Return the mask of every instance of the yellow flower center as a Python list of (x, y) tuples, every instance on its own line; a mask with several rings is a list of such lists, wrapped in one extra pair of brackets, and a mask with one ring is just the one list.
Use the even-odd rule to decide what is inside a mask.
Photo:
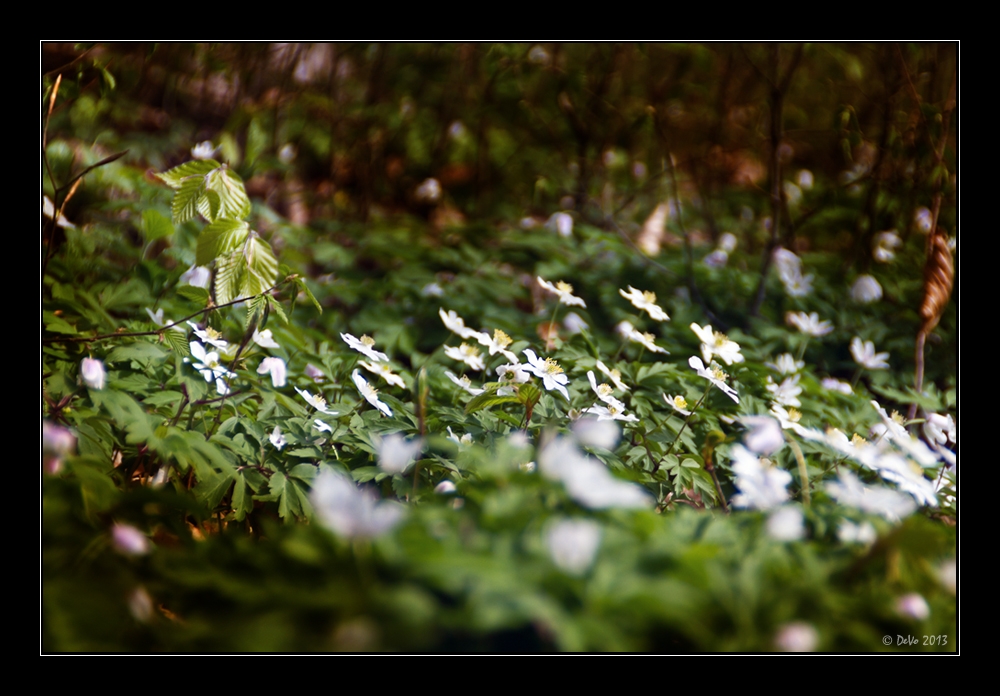
[(372, 348), (375, 344), (375, 340), (367, 335), (364, 335), (359, 339), (361, 343), (367, 347)]
[(601, 383), (603, 384), (598, 385), (597, 392), (600, 397), (610, 396), (613, 392), (612, 388), (609, 385)]
[(467, 388), (471, 387), (471, 380), (468, 376), (464, 375), (463, 375), (459, 380), (462, 385)]
[(891, 415), (891, 419), (895, 422), (900, 425), (905, 425), (905, 419), (899, 412), (894, 410)]
[(643, 339), (647, 342), (649, 343), (653, 343), (655, 338), (656, 337), (652, 334), (647, 332), (642, 334)]
[(573, 290), (573, 286), (563, 281), (558, 281), (556, 287), (560, 292), (570, 294)]
[(802, 414), (798, 410), (794, 408), (790, 408), (788, 411), (788, 420), (792, 422), (798, 422), (801, 418)]
[(681, 409), (686, 409), (688, 405), (685, 398), (679, 395), (673, 398), (673, 403), (676, 408)]
[(721, 348), (729, 341), (728, 337), (724, 334), (720, 332), (716, 331), (714, 334), (714, 345)]
[(621, 372), (616, 369), (614, 369), (610, 371), (610, 375), (614, 382), (615, 381), (619, 381), (621, 376)]
[(645, 302), (652, 304), (656, 302), (656, 296), (654, 292), (648, 291), (643, 291), (642, 295)]
[(472, 358), (476, 358), (479, 354), (479, 350), (473, 346), (463, 343), (460, 348), (460, 352), (465, 356)]
[(512, 339), (506, 333), (499, 329), (495, 329), (493, 337), (493, 342), (498, 345), (502, 348), (505, 348), (512, 343)]
[(851, 444), (857, 447), (868, 444), (866, 439), (858, 434), (854, 433), (851, 440)]
[(546, 358), (543, 369), (547, 374), (553, 375), (562, 373), (563, 369), (559, 366), (557, 362), (551, 358)]
[(710, 366), (710, 371), (714, 378), (720, 381), (725, 381), (728, 377), (727, 373), (722, 370), (719, 366), (714, 363)]
[(222, 334), (220, 332), (209, 326), (207, 326), (205, 330), (206, 335), (211, 339), (216, 340), (220, 338)]

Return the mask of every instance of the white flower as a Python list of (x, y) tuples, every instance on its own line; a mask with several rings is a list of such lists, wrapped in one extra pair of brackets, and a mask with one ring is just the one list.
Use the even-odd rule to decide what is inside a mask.
[(467, 339), (471, 337), (477, 336), (479, 332), (465, 326), (464, 320), (457, 315), (455, 311), (449, 310), (446, 314), (444, 308), (439, 308), (439, 314), (444, 324), (448, 329), (462, 338)]
[(80, 366), (80, 376), (84, 384), (89, 388), (100, 390), (104, 388), (106, 380), (106, 372), (102, 362), (99, 360), (87, 357), (83, 359)]
[(376, 341), (365, 334), (359, 339), (350, 334), (341, 333), (341, 338), (348, 344), (350, 348), (363, 354), (375, 362), (388, 361), (388, 356), (384, 353), (372, 349)]
[(403, 474), (414, 459), (423, 449), (423, 443), (422, 439), (408, 440), (397, 432), (383, 437), (377, 445), (379, 460), (379, 466), (384, 470), (393, 474)]
[(728, 366), (735, 362), (740, 363), (744, 361), (744, 357), (740, 353), (741, 348), (736, 342), (732, 341), (725, 335), (717, 331), (713, 331), (711, 325), (703, 327), (693, 322), (690, 327), (702, 343), (701, 348), (703, 359), (707, 362), (711, 361), (713, 355), (718, 355)]
[(774, 642), (776, 647), (783, 652), (814, 652), (820, 640), (816, 629), (806, 622), (792, 622), (782, 626), (775, 637)]
[(401, 376), (394, 373), (389, 366), (377, 363), (371, 364), (365, 361), (359, 361), (359, 364), (371, 372), (382, 377), (387, 382), (402, 388), (406, 387), (405, 383)]
[(865, 274), (858, 277), (852, 286), (850, 292), (852, 300), (859, 303), (864, 304), (872, 303), (881, 299), (883, 292), (881, 286), (873, 276)]
[(112, 543), (116, 551), (124, 555), (133, 556), (138, 556), (147, 554), (150, 550), (150, 543), (146, 535), (136, 528), (130, 525), (119, 523), (113, 526), (112, 531)]
[(306, 366), (304, 371), (306, 376), (318, 383), (324, 381), (326, 375), (321, 370), (309, 362)]
[(76, 443), (76, 438), (71, 431), (67, 428), (53, 424), (43, 419), (42, 450), (42, 457), (44, 469), (47, 473), (52, 474), (58, 473), (62, 467), (62, 462), (65, 457), (70, 455), (75, 451)]
[(804, 169), (799, 171), (796, 180), (800, 189), (809, 190), (814, 186), (814, 178), (813, 174), (810, 170)]
[(957, 559), (953, 559), (946, 561), (939, 566), (937, 570), (938, 580), (947, 591), (954, 595), (957, 591)]
[(379, 536), (389, 531), (401, 521), (405, 513), (405, 508), (399, 504), (391, 501), (378, 502), (375, 493), (369, 490), (359, 490), (355, 483), (344, 475), (333, 471), (325, 470), (316, 477), (309, 497), (319, 520), (338, 535), (349, 538), (370, 538)]
[(686, 410), (689, 404), (684, 397), (679, 395), (674, 396), (670, 396), (664, 393), (663, 397), (667, 404), (671, 406), (677, 412), (685, 416), (690, 416), (692, 411)]
[(559, 281), (554, 285), (545, 280), (539, 276), (537, 279), (540, 285), (549, 292), (557, 295), (561, 304), (581, 306), (582, 307), (587, 307), (584, 300), (572, 294), (573, 288), (571, 285), (563, 281)]
[(776, 384), (768, 375), (766, 386), (767, 390), (771, 392), (776, 403), (786, 406), (797, 407), (802, 405), (797, 396), (803, 391), (799, 384), (799, 375), (793, 375), (784, 379), (780, 384)]
[(848, 396), (853, 393), (853, 389), (850, 384), (834, 378), (828, 377), (821, 380), (821, 386), (826, 389), (833, 391), (837, 391)]
[(803, 312), (788, 312), (786, 315), (786, 323), (794, 326), (801, 332), (814, 337), (819, 337), (830, 333), (833, 329), (832, 324), (827, 320), (820, 321), (817, 313), (806, 314)]
[(773, 253), (773, 260), (778, 271), (779, 277), (786, 286), (793, 279), (801, 277), (801, 259), (792, 252), (779, 246)]
[(569, 312), (563, 320), (563, 325), (570, 334), (577, 334), (588, 328), (588, 324), (575, 312)]
[(445, 375), (453, 382), (471, 395), (476, 396), (483, 393), (484, 389), (474, 388), (471, 385), (471, 381), (469, 377), (464, 375), (462, 377), (458, 377), (453, 373), (449, 371), (445, 371)]
[(738, 242), (737, 238), (734, 234), (727, 232), (721, 235), (718, 242), (718, 249), (727, 254), (731, 253), (736, 249)]
[(561, 520), (549, 525), (545, 535), (550, 555), (556, 566), (571, 575), (580, 575), (587, 571), (593, 563), (600, 543), (601, 533), (600, 527), (596, 522), (589, 520)]
[(211, 272), (207, 267), (197, 266), (191, 266), (186, 272), (182, 274), (178, 283), (182, 285), (186, 284), (195, 287), (207, 289), (211, 278)]
[(838, 528), (838, 538), (842, 543), (849, 544), (861, 544), (867, 546), (875, 542), (877, 535), (875, 528), (868, 522), (856, 524), (848, 520), (843, 520)]
[(799, 508), (790, 506), (783, 506), (771, 513), (768, 517), (766, 524), (766, 530), (769, 536), (778, 541), (795, 541), (801, 539), (805, 536), (804, 518), (802, 512)]
[(739, 399), (736, 390), (725, 383), (726, 373), (722, 371), (719, 367), (713, 364), (711, 371), (707, 369), (701, 359), (696, 356), (692, 356), (689, 360), (689, 366), (696, 370), (698, 375), (707, 379), (716, 386), (737, 403), (739, 403)]
[(187, 322), (192, 328), (194, 334), (204, 342), (209, 344), (224, 352), (228, 350), (229, 344), (226, 340), (222, 339), (220, 333), (210, 326), (206, 326), (204, 330), (200, 329), (194, 322), (189, 321)]
[(287, 440), (283, 435), (279, 426), (276, 425), (269, 437), (269, 440), (273, 446), (280, 450), (287, 444)]
[(478, 349), (463, 342), (460, 347), (445, 346), (444, 352), (447, 356), (453, 359), (464, 363), (474, 370), (481, 370), (485, 369), (485, 363), (480, 354)]
[(784, 444), (784, 438), (781, 425), (778, 420), (768, 416), (744, 416), (739, 419), (749, 430), (743, 438), (747, 448), (751, 451), (765, 456), (769, 456), (780, 449)]
[(471, 445), (473, 441), (471, 434), (467, 433), (459, 437), (453, 432), (451, 426), (447, 426), (447, 430), (448, 434), (447, 438), (460, 446)]
[(565, 386), (570, 381), (557, 362), (551, 358), (541, 359), (530, 349), (526, 349), (522, 352), (528, 359), (529, 367), (525, 368), (541, 379), (546, 390), (558, 390), (569, 401), (569, 396)]
[(927, 416), (926, 422), (923, 425), (923, 431), (928, 440), (944, 445), (950, 441), (957, 442), (957, 431), (955, 422), (950, 414), (943, 415), (932, 413)]
[(434, 281), (425, 285), (421, 290), (421, 295), (425, 297), (439, 297), (443, 296), (444, 292), (440, 285)]
[(327, 408), (327, 403), (325, 399), (322, 395), (318, 394), (315, 396), (311, 395), (309, 391), (299, 389), (298, 387), (295, 387), (296, 391), (313, 407), (322, 413), (329, 415), (337, 415), (337, 412), (332, 411)]
[(801, 189), (794, 183), (789, 181), (785, 181), (782, 186), (786, 201), (791, 205), (796, 205), (801, 201), (802, 197)]
[(786, 292), (790, 297), (804, 297), (808, 295), (812, 292), (812, 282), (815, 275), (811, 274), (803, 276), (800, 273), (783, 279)]
[(895, 230), (891, 230), (878, 233), (875, 237), (874, 243), (873, 254), (875, 260), (882, 263), (886, 263), (892, 260), (895, 256), (895, 249), (902, 245), (902, 241)]
[[(514, 364), (502, 365), (496, 368), (496, 372), (498, 379), (511, 385), (516, 384), (520, 384), (528, 382), (530, 378), (529, 367), (525, 364)], [(516, 390), (511, 386), (502, 386), (497, 391), (498, 396), (505, 396), (514, 395)]]
[(917, 620), (926, 620), (930, 615), (930, 608), (925, 599), (919, 593), (911, 593), (899, 598), (895, 606), (896, 610), (900, 615)]
[(663, 309), (656, 304), (656, 295), (650, 291), (641, 291), (629, 285), (629, 290), (626, 294), (625, 290), (619, 289), (621, 296), (629, 300), (635, 307), (641, 311), (645, 310), (654, 321), (665, 321), (670, 319)]
[(638, 422), (639, 420), (634, 414), (625, 414), (625, 408), (623, 403), (615, 399), (606, 402), (608, 406), (601, 406), (597, 405), (583, 410), (584, 413), (590, 413), (596, 415), (599, 421), (614, 420), (618, 420), (628, 422)]
[(593, 371), (588, 371), (587, 376), (593, 391), (594, 391), (599, 399), (605, 403), (618, 402), (618, 400), (613, 397), (613, 390), (608, 384), (597, 384)]
[(165, 325), (164, 316), (164, 308), (159, 308), (155, 313), (149, 308), (145, 308), (145, 310), (148, 315), (153, 323), (161, 327)]
[(703, 262), (705, 265), (711, 268), (721, 268), (727, 265), (728, 259), (728, 253), (721, 249), (714, 250), (704, 257)]
[(489, 334), (482, 332), (475, 334), (477, 341), (488, 349), (490, 355), (501, 353), (512, 363), (518, 363), (519, 361), (514, 353), (506, 349), (512, 342), (512, 338), (500, 329), (495, 329), (492, 338)]
[(445, 479), (435, 486), (434, 491), (436, 494), (443, 495), (449, 495), (455, 493), (457, 490), (455, 485), (452, 481)]
[(314, 428), (321, 432), (328, 432), (333, 433), (333, 428), (322, 420), (318, 418), (314, 420)]
[(616, 388), (623, 391), (629, 391), (629, 387), (621, 381), (621, 374), (619, 370), (615, 369), (609, 369), (603, 362), (598, 360), (596, 363), (596, 367), (606, 376), (611, 380)]
[(220, 148), (213, 146), (211, 141), (206, 140), (198, 144), (191, 149), (191, 155), (194, 159), (203, 160), (212, 159)]
[(418, 201), (430, 203), (438, 201), (441, 197), (442, 191), (441, 186), (437, 179), (432, 178), (428, 178), (419, 185), (415, 192), (415, 197)]
[(585, 446), (596, 447), (607, 450), (613, 450), (621, 435), (620, 428), (611, 420), (602, 420), (589, 417), (583, 417), (572, 423), (571, 429), (577, 440)]
[(654, 342), (655, 337), (650, 333), (643, 333), (634, 328), (631, 323), (623, 320), (615, 329), (625, 338), (633, 342), (639, 343), (652, 352), (670, 354), (666, 350), (656, 345)]
[(873, 342), (869, 341), (862, 342), (860, 338), (856, 336), (851, 340), (850, 351), (855, 361), (861, 366), (867, 369), (875, 370), (888, 368), (889, 364), (887, 360), (889, 354), (886, 352), (876, 353)]
[(286, 386), (286, 365), (283, 359), (275, 357), (269, 357), (263, 359), (257, 370), (257, 374), (270, 374), (273, 387), (280, 388)]
[(741, 492), (732, 498), (732, 502), (735, 507), (765, 510), (779, 506), (788, 500), (787, 486), (791, 483), (792, 478), (790, 473), (773, 466), (766, 466), (755, 456), (740, 444), (731, 447), (732, 468), (736, 476), (736, 486)]
[(189, 344), (191, 355), (197, 360), (192, 364), (202, 375), (207, 383), (215, 379), (217, 386), (217, 391), (221, 394), (228, 393), (222, 378), (235, 376), (221, 365), (218, 353), (215, 351), (207, 352), (201, 343), (194, 341)]
[(539, 468), (547, 478), (562, 482), (571, 498), (590, 509), (624, 508), (629, 509), (638, 508), (651, 509), (655, 504), (653, 497), (641, 486), (614, 477), (604, 464), (581, 453), (569, 438), (558, 437), (543, 448), (539, 456)]
[(281, 347), (273, 338), (271, 330), (267, 329), (260, 333), (256, 328), (252, 336), (252, 340), (258, 345), (264, 348), (276, 349)]
[(388, 405), (378, 399), (378, 392), (362, 377), (356, 368), (351, 376), (359, 391), (366, 400), (386, 416), (392, 416), (392, 412)]
[(804, 367), (804, 361), (798, 361), (789, 353), (784, 353), (774, 362), (768, 362), (766, 365), (781, 374), (794, 374)]
[(914, 512), (917, 506), (912, 497), (888, 488), (877, 486), (866, 486), (851, 472), (845, 470), (840, 473), (839, 482), (831, 482), (826, 485), (827, 492), (842, 505), (855, 507), (867, 513), (880, 515), (890, 521), (898, 521)]
[(930, 232), (933, 221), (933, 216), (931, 211), (925, 207), (920, 207), (915, 212), (915, 220), (917, 228), (920, 232), (926, 234)]
[(568, 214), (564, 212), (556, 212), (549, 218), (545, 224), (546, 228), (556, 232), (563, 237), (571, 237), (573, 229), (573, 218)]

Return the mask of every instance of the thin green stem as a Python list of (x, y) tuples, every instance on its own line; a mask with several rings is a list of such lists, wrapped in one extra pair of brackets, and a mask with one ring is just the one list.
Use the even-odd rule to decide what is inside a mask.
[(711, 384), (710, 382), (705, 392), (692, 410), (690, 415), (685, 419), (680, 430), (678, 432), (677, 436), (664, 455), (664, 458), (670, 454), (676, 445), (688, 424), (688, 423), (707, 396), (711, 389)]
[(810, 505), (810, 484), (805, 459), (800, 447), (794, 439), (788, 439), (788, 442), (792, 449), (798, 464), (798, 469), (800, 477), (803, 504), (807, 507)]

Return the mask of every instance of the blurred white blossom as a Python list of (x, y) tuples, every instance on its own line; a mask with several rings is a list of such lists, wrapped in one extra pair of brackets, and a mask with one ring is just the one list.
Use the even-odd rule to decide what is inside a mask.
[(658, 321), (664, 321), (669, 320), (669, 317), (663, 309), (656, 304), (656, 295), (650, 291), (641, 291), (629, 285), (629, 292), (619, 289), (621, 296), (629, 300), (635, 307), (641, 311), (646, 311), (653, 320)]
[(182, 274), (179, 280), (179, 284), (184, 285), (189, 285), (195, 287), (207, 289), (211, 278), (211, 273), (208, 268), (200, 266), (192, 266)]
[(889, 354), (885, 352), (876, 353), (873, 342), (871, 341), (862, 341), (859, 337), (855, 336), (852, 340), (850, 346), (850, 351), (855, 361), (864, 368), (872, 370), (886, 369), (890, 366), (887, 360)]
[(80, 376), (84, 384), (88, 387), (92, 389), (100, 390), (104, 388), (106, 380), (106, 372), (103, 363), (99, 360), (87, 357), (83, 359), (80, 366)]
[(374, 350), (375, 340), (365, 334), (359, 339), (352, 335), (345, 333), (340, 333), (341, 337), (352, 349), (361, 353), (376, 362), (388, 361), (388, 356), (384, 353)]
[(923, 596), (917, 593), (910, 593), (903, 596), (898, 599), (895, 606), (897, 613), (903, 616), (917, 620), (922, 620), (927, 619), (930, 615), (930, 608)]
[(283, 359), (275, 357), (268, 357), (263, 359), (257, 370), (258, 374), (270, 374), (272, 385), (276, 388), (280, 388), (286, 385), (287, 370), (286, 365)]
[(573, 286), (563, 281), (559, 281), (554, 285), (539, 276), (537, 279), (539, 284), (547, 291), (558, 296), (560, 304), (565, 304), (571, 306), (576, 306), (587, 307), (584, 300), (572, 294)]
[(786, 323), (795, 327), (801, 332), (814, 337), (820, 337), (829, 333), (834, 329), (830, 322), (825, 320), (821, 321), (815, 312), (807, 315), (803, 312), (786, 312)]
[(883, 294), (882, 287), (873, 276), (865, 274), (858, 277), (852, 286), (850, 292), (852, 300), (861, 304), (868, 304), (880, 300)]
[(642, 486), (615, 478), (603, 463), (581, 453), (570, 438), (558, 437), (542, 449), (539, 456), (539, 469), (548, 478), (562, 482), (570, 496), (580, 504), (593, 509), (620, 508), (637, 508), (652, 509), (656, 503), (654, 499)]
[(118, 523), (113, 526), (112, 531), (112, 544), (116, 551), (124, 555), (133, 556), (139, 556), (149, 553), (151, 545), (146, 535), (136, 528), (128, 524)]
[(794, 541), (802, 539), (805, 535), (804, 519), (802, 511), (797, 507), (785, 505), (769, 514), (765, 527), (769, 536), (778, 541)]
[(409, 440), (397, 433), (393, 433), (381, 438), (377, 445), (380, 467), (390, 473), (403, 474), (423, 448), (423, 443), (422, 439)]
[(315, 479), (309, 498), (320, 522), (340, 536), (348, 538), (371, 538), (385, 534), (401, 522), (405, 513), (405, 508), (396, 502), (388, 501), (379, 502), (375, 493), (369, 489), (360, 490), (353, 481), (343, 474), (324, 469)]
[(195, 145), (191, 150), (191, 155), (194, 159), (201, 160), (212, 159), (220, 148), (214, 147), (211, 141), (206, 140)]
[(793, 622), (784, 625), (780, 628), (774, 640), (777, 649), (784, 652), (811, 652), (815, 651), (819, 641), (819, 637), (815, 628), (806, 622)]
[(573, 219), (568, 213), (562, 212), (556, 212), (549, 218), (545, 224), (546, 228), (556, 232), (563, 237), (571, 237), (573, 229)]
[(570, 574), (579, 575), (587, 571), (593, 563), (600, 543), (601, 533), (600, 526), (593, 520), (560, 520), (549, 525), (545, 535), (548, 548), (552, 559), (556, 566)]
[(781, 505), (788, 500), (787, 486), (791, 483), (792, 478), (790, 473), (774, 466), (765, 465), (761, 460), (741, 445), (737, 444), (730, 449), (733, 471), (736, 476), (736, 486), (740, 492), (731, 499), (735, 507), (767, 510)]
[(364, 398), (386, 416), (392, 416), (392, 412), (389, 406), (380, 400), (377, 395), (378, 391), (370, 386), (370, 384), (362, 377), (356, 368), (351, 376), (357, 388)]

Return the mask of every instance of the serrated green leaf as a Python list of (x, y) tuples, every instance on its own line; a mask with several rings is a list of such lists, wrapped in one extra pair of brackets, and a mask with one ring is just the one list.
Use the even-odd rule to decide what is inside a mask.
[(219, 199), (219, 206), (217, 212), (218, 218), (243, 219), (250, 214), (251, 206), (242, 181), (238, 175), (226, 167), (222, 167), (210, 173), (206, 178), (206, 189), (215, 193)]
[(475, 397), (465, 406), (465, 411), (466, 415), (504, 403), (515, 403), (519, 402), (519, 397), (512, 395), (499, 396), (494, 392), (488, 392)]
[(242, 474), (236, 476), (234, 488), (231, 501), (234, 515), (237, 520), (242, 521), (248, 513), (253, 510), (253, 501), (248, 492), (248, 486), (246, 480)]
[(215, 508), (233, 483), (233, 479), (226, 473), (218, 473), (213, 475), (204, 477), (200, 479), (194, 490), (196, 499), (200, 501), (207, 507), (211, 509)]
[(201, 305), (206, 306), (210, 297), (208, 291), (204, 288), (187, 285), (177, 287), (176, 293), (185, 298), (193, 301)]
[(172, 203), (172, 214), (173, 224), (180, 224), (196, 217), (198, 210), (198, 205), (204, 190), (204, 181), (200, 178), (191, 178), (183, 181), (174, 196)]
[(164, 350), (154, 343), (141, 341), (116, 347), (106, 356), (105, 361), (109, 363), (113, 363), (128, 360), (134, 360), (145, 361), (161, 359), (166, 356)]
[(169, 236), (174, 233), (174, 228), (169, 219), (154, 209), (148, 209), (143, 212), (142, 219), (142, 228), (143, 234), (147, 242), (151, 242), (161, 238)]
[(541, 391), (531, 383), (525, 383), (518, 385), (518, 401), (523, 404), (536, 404), (541, 397)]
[(245, 268), (243, 260), (243, 254), (239, 251), (235, 251), (217, 258), (216, 265), (215, 290), (216, 302), (220, 304), (226, 304), (236, 299), (242, 279), (242, 275)]
[(322, 307), (305, 282), (304, 279), (298, 278), (295, 282), (308, 299), (317, 309), (320, 314), (322, 314)]
[(226, 219), (219, 219), (205, 227), (198, 239), (196, 258), (196, 264), (200, 266), (207, 266), (219, 256), (233, 251), (241, 247), (245, 242), (250, 231), (249, 226), (245, 221)]
[(189, 344), (186, 333), (182, 329), (174, 328), (163, 332), (164, 339), (171, 349), (182, 356), (188, 356), (190, 352)]
[(247, 265), (244, 283), (241, 288), (242, 296), (247, 297), (259, 294), (270, 288), (275, 284), (277, 277), (278, 264), (269, 244), (254, 232), (246, 247), (245, 256)]
[(210, 159), (206, 160), (193, 160), (180, 165), (165, 172), (163, 172), (155, 175), (172, 188), (176, 189), (180, 188), (183, 182), (191, 177), (203, 176), (207, 174), (211, 171), (221, 166), (217, 161)]
[(210, 222), (216, 221), (219, 217), (221, 202), (217, 193), (211, 190), (206, 188), (202, 195), (198, 200), (197, 205), (198, 211), (204, 218)]
[(265, 295), (265, 297), (271, 310), (275, 313), (284, 324), (289, 324), (289, 321), (280, 302), (270, 295)]

